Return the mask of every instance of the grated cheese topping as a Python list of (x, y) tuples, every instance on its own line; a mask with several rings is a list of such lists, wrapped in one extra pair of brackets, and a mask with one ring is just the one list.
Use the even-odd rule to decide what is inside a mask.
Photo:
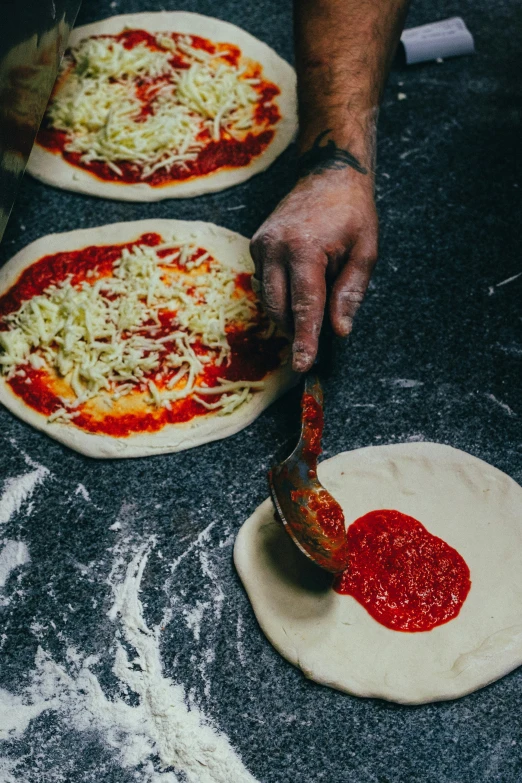
[[(218, 380), (219, 386), (205, 386), (200, 376), (208, 363), (225, 367), (230, 359), (230, 348), (226, 335), (231, 326), (246, 329), (258, 321), (257, 302), (235, 286), (236, 271), (222, 265), (208, 253), (201, 254), (194, 243), (173, 239), (159, 246), (138, 245), (123, 249), (120, 258), (114, 263), (112, 276), (86, 280), (73, 286), (70, 277), (28, 300), (15, 312), (4, 316), (5, 331), (0, 331), (0, 371), (8, 378), (23, 371), (23, 365), (49, 370), (68, 382), (75, 397), (64, 399), (64, 408), (54, 413), (50, 420), (74, 419), (80, 405), (102, 394), (115, 401), (130, 393), (148, 391), (148, 404), (160, 408), (191, 395), (208, 410), (223, 414), (230, 412), (252, 397), (252, 392), (263, 387), (263, 382)], [(171, 324), (166, 334), (159, 315), (171, 313)], [(204, 399), (211, 395), (221, 395), (210, 402)], [(158, 250), (168, 254), (160, 258)]]
[[(183, 166), (196, 159), (199, 152), (211, 138), (218, 142), (225, 132), (235, 138), (241, 138), (256, 125), (255, 108), (260, 95), (253, 86), (260, 80), (249, 77), (244, 65), (232, 66), (223, 59), (224, 52), (212, 54), (191, 45), (192, 39), (189, 35), (175, 39), (165, 34), (158, 34), (155, 41), (162, 49), (155, 51), (141, 42), (129, 49), (112, 37), (88, 38), (80, 42), (64, 61), (64, 77), (50, 102), (46, 117), (52, 127), (67, 134), (66, 151), (80, 154), (83, 163), (104, 162), (121, 176), (118, 162), (130, 162), (140, 164), (142, 180), (146, 180), (157, 170)], [(187, 67), (177, 67), (173, 55), (182, 58)]]

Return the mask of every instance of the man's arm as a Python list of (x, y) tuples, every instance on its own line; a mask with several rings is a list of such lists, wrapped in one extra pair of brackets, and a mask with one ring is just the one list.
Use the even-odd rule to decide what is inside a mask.
[(294, 329), (293, 366), (296, 371), (307, 371), (314, 361), (329, 285), (330, 290), (329, 313), (334, 332), (343, 337), (349, 334), (354, 316), (364, 296), (377, 256), (377, 219), (374, 201), (375, 140), (378, 106), (406, 15), (408, 0), (294, 0), (295, 35), (300, 127), (299, 146), (299, 181), (252, 238), (251, 249), (267, 312), (279, 324)]

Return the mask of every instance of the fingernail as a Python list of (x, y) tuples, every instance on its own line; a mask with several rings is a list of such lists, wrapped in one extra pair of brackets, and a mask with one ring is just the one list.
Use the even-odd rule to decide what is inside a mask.
[(310, 357), (308, 353), (298, 350), (293, 350), (293, 356), (292, 367), (294, 371), (299, 372), (304, 372), (308, 369), (310, 362)]
[(339, 323), (341, 334), (345, 337), (351, 332), (353, 324), (353, 319), (348, 316), (344, 316), (339, 319)]

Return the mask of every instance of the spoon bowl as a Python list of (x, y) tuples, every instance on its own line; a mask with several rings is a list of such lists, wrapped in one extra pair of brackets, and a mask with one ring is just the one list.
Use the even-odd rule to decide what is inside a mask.
[(321, 451), (321, 441), (324, 423), (323, 410), (323, 394), (321, 384), (317, 375), (311, 374), (306, 377), (301, 403), (301, 434), (297, 446), (287, 459), (272, 468), (269, 473), (270, 492), (278, 517), (299, 549), (320, 567), (334, 574), (342, 572), (348, 565), (348, 547), (342, 508), (328, 491), (322, 486), (317, 477), (317, 459)]

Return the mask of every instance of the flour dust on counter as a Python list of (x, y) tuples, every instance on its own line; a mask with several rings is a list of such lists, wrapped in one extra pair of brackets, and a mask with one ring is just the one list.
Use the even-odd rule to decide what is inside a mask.
[(13, 514), (19, 512), (24, 502), (29, 499), (37, 486), (43, 482), (45, 478), (49, 476), (49, 470), (45, 467), (32, 463), (34, 469), (19, 476), (5, 478), (2, 488), (0, 499), (0, 527), (9, 521)]
[[(9, 579), (23, 566), (27, 565), (31, 559), (28, 547), (24, 541), (7, 538), (2, 538), (3, 530), (13, 517), (20, 513), (25, 504), (29, 504), (31, 498), (37, 487), (43, 483), (50, 475), (50, 471), (45, 467), (35, 462), (24, 454), (24, 462), (31, 469), (17, 476), (10, 476), (4, 479), (0, 496), (0, 607), (8, 607), (11, 599), (4, 594), (4, 589)], [(0, 650), (2, 645), (0, 641)]]
[(4, 600), (1, 595), (1, 591), (13, 571), (19, 567), (24, 565), (31, 561), (28, 549), (24, 542), (12, 540), (4, 540), (3, 546), (0, 552), (0, 605), (2, 605)]
[[(112, 671), (119, 685), (121, 694), (111, 698), (107, 696), (95, 672), (99, 656), (86, 656), (73, 646), (66, 647), (66, 664), (57, 663), (49, 653), (39, 646), (28, 684), (17, 693), (0, 690), (0, 738), (11, 748), (27, 734), (40, 716), (54, 716), (59, 724), (81, 735), (96, 735), (117, 764), (142, 783), (243, 783), (256, 783), (225, 736), (188, 697), (184, 687), (164, 674), (160, 651), (161, 631), (167, 621), (167, 614), (159, 625), (151, 627), (146, 622), (140, 595), (142, 579), (156, 541), (153, 537), (127, 553), (128, 546), (115, 548), (113, 565), (109, 580), (114, 600), (108, 616), (114, 627)], [(17, 772), (25, 760), (9, 754), (0, 763), (1, 780), (17, 780)], [(57, 769), (44, 780), (67, 781), (67, 774)]]
[(522, 664), (522, 488), (506, 474), (465, 452), (437, 443), (412, 442), (395, 445), (369, 447), (339, 454), (319, 464), (318, 478), (343, 507), (350, 557), (348, 569), (334, 581), (300, 553), (276, 519), (271, 501), (267, 499), (242, 527), (235, 543), (234, 560), (262, 629), (279, 653), (317, 682), (359, 696), (378, 698), (405, 704), (416, 704), (460, 698), (502, 677)]

